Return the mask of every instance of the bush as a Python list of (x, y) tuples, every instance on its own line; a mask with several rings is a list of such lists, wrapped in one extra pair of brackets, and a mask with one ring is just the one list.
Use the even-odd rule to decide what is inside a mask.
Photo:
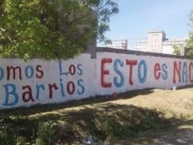
[(55, 141), (55, 132), (56, 134), (55, 125), (51, 122), (40, 122), (38, 126), (37, 135), (36, 142), (35, 140), (35, 145), (53, 145)]
[(15, 145), (17, 141), (17, 137), (14, 131), (11, 127), (3, 126), (1, 126), (0, 129), (0, 145)]

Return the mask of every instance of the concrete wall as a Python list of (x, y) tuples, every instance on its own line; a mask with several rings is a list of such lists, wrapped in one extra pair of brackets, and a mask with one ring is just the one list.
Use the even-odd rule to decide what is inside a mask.
[(85, 98), (94, 95), (94, 89), (92, 80), (95, 78), (94, 73), (95, 68), (94, 60), (90, 58), (90, 54), (82, 54), (81, 56), (65, 61), (60, 62), (54, 61), (43, 61), (38, 59), (27, 62), (23, 62), (22, 60), (14, 59), (5, 59), (1, 60), (0, 73), (0, 108), (10, 108), (22, 106), (29, 106), (37, 104), (59, 103), (71, 100), (77, 100)]
[(173, 87), (177, 87), (187, 85), (193, 83), (193, 61), (188, 60), (184, 59), (183, 60), (179, 59), (174, 59), (158, 57), (150, 56), (142, 56), (125, 54), (121, 54), (117, 55), (117, 53), (107, 52), (98, 52), (97, 55), (97, 84), (97, 93), (104, 95), (107, 94), (111, 94), (115, 92), (123, 92), (131, 90), (149, 88), (157, 88), (168, 89)]
[(3, 109), (24, 106), (29, 106), (37, 104), (59, 103), (71, 100), (78, 100), (97, 95), (103, 95), (123, 92), (131, 90), (149, 88), (158, 88), (169, 89), (173, 87), (185, 86), (188, 85), (193, 84), (193, 60), (190, 60), (183, 57), (170, 56), (168, 55), (129, 51), (122, 50), (106, 49), (100, 48), (102, 49), (97, 49), (96, 58), (92, 59), (90, 54), (83, 54), (75, 58), (60, 62), (54, 61), (44, 61), (36, 59), (28, 62), (24, 62), (18, 59), (5, 59), (1, 60), (0, 73), (0, 91), (1, 95), (0, 100), (0, 108)]

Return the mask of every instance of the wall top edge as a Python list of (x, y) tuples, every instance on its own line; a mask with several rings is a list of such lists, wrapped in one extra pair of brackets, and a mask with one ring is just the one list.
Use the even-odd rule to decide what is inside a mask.
[(167, 54), (158, 53), (146, 52), (139, 51), (129, 50), (124, 50), (112, 48), (100, 47), (99, 46), (96, 50), (96, 52), (111, 52), (125, 54), (141, 55), (144, 56), (151, 56), (160, 57), (171, 58), (186, 59), (193, 60), (193, 58), (186, 56), (179, 56)]

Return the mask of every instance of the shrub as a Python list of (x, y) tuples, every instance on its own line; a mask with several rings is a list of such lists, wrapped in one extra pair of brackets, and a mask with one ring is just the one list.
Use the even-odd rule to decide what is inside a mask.
[(38, 126), (37, 135), (36, 142), (35, 140), (35, 145), (53, 145), (55, 141), (55, 132), (56, 134), (55, 125), (51, 122), (40, 122)]

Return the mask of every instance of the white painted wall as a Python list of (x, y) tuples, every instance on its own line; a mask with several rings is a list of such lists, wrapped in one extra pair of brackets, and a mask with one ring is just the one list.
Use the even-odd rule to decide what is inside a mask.
[[(192, 80), (193, 78), (193, 61), (187, 60), (168, 58), (157, 57), (149, 56), (141, 56), (124, 54), (110, 53), (109, 52), (103, 53), (98, 52), (97, 55), (97, 77), (96, 81), (98, 87), (96, 93), (102, 95), (123, 92), (131, 90), (149, 88), (158, 88), (167, 89), (178, 86), (182, 86), (186, 85), (191, 84), (191, 83), (189, 79), (190, 76)], [(105, 63), (105, 67), (104, 67), (106, 71), (109, 71), (109, 74), (105, 74), (105, 78), (104, 81), (112, 84), (112, 86), (110, 87), (104, 87), (102, 84), (101, 74), (102, 74), (101, 70), (102, 66), (101, 62), (106, 59), (112, 59), (112, 63)], [(144, 61), (146, 64), (147, 74), (146, 79), (142, 84), (140, 81), (138, 77), (139, 73), (139, 65), (140, 61)], [(176, 83), (173, 82), (174, 64), (175, 60), (177, 63), (181, 62), (181, 70), (180, 74), (181, 78), (181, 82), (180, 83), (177, 76), (176, 79)], [(137, 61), (137, 65), (133, 66), (133, 72), (132, 70), (133, 75), (132, 76), (133, 84), (132, 86), (129, 82), (130, 67), (126, 64), (126, 60), (135, 60)], [(156, 76), (160, 73), (160, 79), (156, 80), (154, 76), (154, 70), (156, 63), (159, 63), (160, 67), (160, 71), (156, 71)], [(143, 64), (141, 68), (142, 73), (141, 77), (143, 78), (144, 71)], [(183, 82), (183, 68), (184, 68), (184, 78), (188, 77), (187, 78), (187, 83), (185, 78)], [(185, 67), (183, 67), (183, 63), (187, 63), (187, 70), (186, 69), (186, 65)], [(117, 77), (117, 81), (118, 85), (115, 84), (115, 80)], [(120, 85), (121, 80), (124, 82)], [(116, 64), (117, 66), (117, 70), (115, 70)], [(189, 75), (189, 70), (191, 71)], [(166, 76), (166, 72), (167, 74), (167, 79)], [(191, 66), (190, 62), (192, 62)], [(187, 75), (186, 74), (187, 71)]]
[[(59, 103), (71, 100), (77, 100), (89, 97), (95, 94), (93, 85), (94, 81), (94, 71), (95, 69), (94, 64), (94, 60), (90, 58), (90, 54), (82, 54), (74, 59), (70, 59), (66, 61), (62, 61), (61, 65), (56, 61), (52, 61), (32, 60), (26, 63), (21, 60), (15, 59), (5, 59), (1, 60), (0, 71), (0, 91), (1, 95), (0, 100), (0, 108), (10, 108), (22, 106), (30, 106), (36, 104)], [(22, 80), (20, 80), (18, 70), (16, 70), (16, 79), (12, 79), (13, 75), (13, 71), (11, 70), (11, 76), (10, 80), (7, 80), (7, 66), (12, 66), (16, 67), (19, 66), (22, 71)], [(26, 103), (22, 100), (22, 94), (27, 91), (29, 92), (29, 88), (22, 89), (22, 87), (29, 85), (32, 90), (32, 94), (34, 101), (30, 101)], [(56, 83), (58, 90), (53, 90), (53, 97), (49, 100), (49, 91), (48, 84), (52, 84)], [(67, 85), (71, 80), (75, 86), (75, 91), (70, 95), (67, 90)], [(45, 90), (41, 89), (37, 100), (36, 96), (37, 90), (36, 85), (41, 85), (42, 83), (44, 86)], [(40, 65), (39, 70), (44, 72), (43, 78), (39, 79), (36, 76), (36, 72), (41, 78), (41, 72), (37, 72), (36, 69), (37, 65)], [(73, 73), (74, 73), (73, 68), (71, 65), (75, 65), (76, 71), (74, 75), (70, 75), (69, 70), (70, 65)], [(33, 77), (29, 76), (31, 75), (31, 67), (35, 69)], [(32, 77), (28, 79), (25, 74), (25, 68), (28, 72), (28, 77)], [(63, 93), (64, 91), (65, 96), (62, 95), (62, 91), (61, 86), (64, 87)], [(25, 94), (25, 98), (29, 98), (29, 94)], [(70, 89), (72, 89), (72, 83), (70, 83)], [(61, 73), (68, 73), (68, 75), (60, 74)], [(62, 79), (62, 86), (60, 83), (60, 79)], [(30, 67), (26, 69), (27, 66), (32, 66)], [(14, 89), (13, 84), (16, 90), (12, 90)], [(60, 65), (62, 69), (60, 71)], [(18, 96), (18, 102), (17, 99), (17, 94)], [(6, 96), (7, 93), (7, 98)]]
[[(83, 54), (73, 59), (66, 60), (60, 63), (56, 61), (45, 61), (36, 59), (28, 62), (24, 62), (18, 59), (2, 59), (0, 64), (0, 109), (13, 108), (23, 106), (29, 106), (37, 104), (60, 103), (72, 100), (78, 100), (97, 95), (104, 95), (123, 92), (131, 90), (149, 88), (159, 88), (168, 89), (177, 86), (184, 86), (193, 83), (193, 61), (182, 59), (166, 58), (149, 56), (121, 54), (110, 52), (97, 52), (97, 59), (91, 59), (89, 54)], [(181, 68), (180, 73), (181, 81), (180, 83), (178, 73), (174, 69), (174, 62), (176, 62), (179, 68), (181, 62)], [(130, 78), (130, 73), (131, 67), (125, 63), (132, 60), (137, 63), (133, 65), (132, 76)], [(160, 66), (160, 70), (158, 67), (155, 73), (155, 66), (157, 62)], [(55, 85), (56, 89), (49, 89), (49, 85)], [(146, 77), (144, 77), (144, 63), (146, 66)], [(14, 79), (13, 69), (10, 69), (11, 66), (15, 68), (15, 77)], [(176, 75), (176, 82), (174, 82), (174, 71)], [(155, 75), (159, 76), (160, 73), (160, 78), (156, 80)], [(110, 87), (108, 84), (104, 87), (103, 83), (110, 83)], [(133, 81), (133, 85), (129, 80), (129, 79)], [(68, 91), (67, 86), (69, 86), (70, 91)], [(53, 97), (49, 97), (51, 92)], [(101, 79), (103, 75), (105, 79)], [(141, 61), (141, 68), (139, 64)], [(74, 92), (73, 89), (73, 83), (74, 85)], [(11, 75), (8, 75), (9, 71)], [(31, 94), (29, 93), (31, 88)], [(20, 69), (21, 71), (21, 77), (20, 74)]]

